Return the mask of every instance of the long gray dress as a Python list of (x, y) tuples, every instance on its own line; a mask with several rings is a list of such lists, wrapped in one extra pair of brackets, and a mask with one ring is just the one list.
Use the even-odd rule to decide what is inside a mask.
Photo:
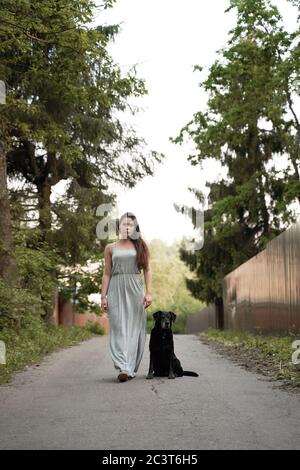
[(133, 248), (126, 249), (115, 247), (112, 248), (112, 271), (107, 293), (110, 330), (110, 352), (115, 369), (122, 371), (126, 371), (129, 376), (134, 377), (139, 367), (143, 355), (146, 338), (146, 310), (143, 304), (144, 292), (142, 279), (136, 263), (136, 250)]

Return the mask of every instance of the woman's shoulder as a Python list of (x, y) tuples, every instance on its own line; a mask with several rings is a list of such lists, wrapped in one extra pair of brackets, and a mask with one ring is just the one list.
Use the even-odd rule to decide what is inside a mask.
[(115, 244), (115, 242), (111, 242), (113, 243), (108, 243), (105, 247), (105, 253), (113, 254), (112, 253), (112, 249), (114, 248)]

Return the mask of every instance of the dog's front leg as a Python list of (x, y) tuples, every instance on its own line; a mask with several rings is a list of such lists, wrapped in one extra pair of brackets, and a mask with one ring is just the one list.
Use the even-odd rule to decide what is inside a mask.
[(173, 370), (173, 355), (171, 352), (170, 356), (169, 373), (169, 374), (168, 378), (171, 379), (175, 379), (176, 377)]
[(150, 361), (148, 374), (146, 378), (149, 379), (153, 379), (154, 366), (153, 359), (153, 355), (154, 354), (150, 353)]

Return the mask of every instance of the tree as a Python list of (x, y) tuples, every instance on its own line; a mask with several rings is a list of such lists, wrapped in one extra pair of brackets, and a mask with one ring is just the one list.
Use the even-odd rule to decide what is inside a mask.
[[(280, 24), (281, 18), (278, 9), (265, 0), (232, 0), (227, 11), (237, 8), (237, 23), (230, 35), (228, 46), (220, 51), (222, 60), (218, 60), (211, 66), (207, 79), (200, 84), (209, 94), (208, 111), (199, 111), (172, 141), (181, 144), (186, 133), (194, 141), (196, 152), (188, 157), (192, 165), (200, 165), (208, 157), (215, 158), (227, 169), (228, 178), (207, 185), (210, 189), (204, 227), (204, 247), (193, 255), (181, 249), (181, 257), (197, 273), (198, 281), (189, 281), (189, 288), (197, 298), (210, 302), (222, 296), (222, 277), (263, 249), (268, 241), (279, 234), (295, 217), (287, 204), (300, 197), (298, 172), (299, 156), (290, 152), (294, 139), (295, 121), (288, 116), (288, 86), (292, 80), (288, 57), (295, 34), (288, 34)], [(287, 167), (282, 176), (272, 163), (275, 155), (290, 159), (293, 174)], [(199, 201), (203, 201), (204, 195), (197, 189), (192, 189)], [(203, 71), (202, 66), (195, 66), (194, 70)], [(291, 192), (291, 179), (295, 183)]]
[[(47, 0), (43, 2), (2, 0), (0, 14), (0, 77), (7, 85), (7, 103), (0, 108), (1, 133), (4, 137), (1, 149), (0, 182), (6, 182), (6, 172), (13, 181), (19, 180), (25, 183), (23, 189), (11, 193), (17, 211), (23, 212), (25, 225), (27, 214), (39, 212), (37, 218), (39, 238), (32, 237), (38, 250), (41, 243), (46, 243), (62, 255), (65, 262), (72, 266), (85, 263), (94, 247), (91, 243), (91, 234), (95, 235), (96, 218), (95, 209), (101, 202), (112, 202), (115, 196), (109, 192), (109, 183), (114, 180), (130, 188), (146, 175), (153, 175), (153, 163), (161, 161), (162, 155), (154, 151), (149, 152), (142, 148), (143, 139), (138, 137), (133, 129), (128, 128), (117, 116), (130, 107), (128, 101), (131, 96), (141, 96), (147, 92), (143, 79), (137, 78), (135, 66), (124, 76), (107, 52), (107, 45), (119, 31), (118, 25), (90, 27), (96, 5), (92, 0), (69, 1), (65, 0)], [(0, 215), (0, 224), (3, 229), (3, 237), (9, 250), (1, 252), (0, 264), (12, 267), (14, 261), (10, 223), (9, 195), (6, 187), (3, 183), (0, 206), (4, 208)], [(65, 201), (54, 202), (50, 199), (53, 186), (65, 179), (67, 183)], [(81, 238), (74, 240), (80, 222), (85, 223)], [(103, 1), (104, 8), (112, 7), (114, 0)], [(63, 231), (72, 235), (67, 243)], [(32, 246), (32, 239), (26, 242)]]
[[(143, 80), (137, 78), (131, 70), (126, 77), (122, 77), (120, 70), (112, 61), (106, 50), (107, 43), (118, 31), (118, 26), (89, 28), (85, 25), (91, 21), (94, 5), (93, 1), (70, 2), (63, 0), (56, 2), (49, 0), (42, 3), (28, 2), (21, 7), (9, 1), (4, 2), (7, 6), (3, 13), (6, 29), (5, 34), (12, 40), (6, 42), (2, 59), (12, 103), (18, 102), (20, 123), (11, 130), (11, 148), (8, 154), (8, 173), (12, 176), (20, 175), (30, 184), (36, 187), (38, 200), (40, 229), (45, 240), (51, 227), (51, 188), (63, 179), (74, 178), (81, 184), (106, 189), (105, 180), (115, 180), (131, 187), (146, 174), (152, 174), (151, 160), (161, 161), (156, 151), (149, 156), (137, 151), (142, 141), (132, 131), (128, 131), (115, 116), (116, 112), (125, 110), (128, 106), (126, 101), (132, 95), (138, 96), (146, 93)], [(16, 38), (23, 46), (19, 55), (14, 53), (15, 43), (11, 38)], [(134, 164), (117, 161), (124, 153)], [(12, 122), (16, 116), (15, 109), (9, 109)], [(15, 71), (22, 70), (22, 74)]]
[[(18, 286), (18, 273), (16, 260), (13, 251), (13, 239), (11, 221), (11, 217), (9, 197), (7, 185), (6, 156), (8, 146), (7, 127), (7, 123), (3, 122), (0, 125), (0, 240), (0, 277), (9, 285), (14, 286)], [(0, 107), (4, 105), (0, 103)]]

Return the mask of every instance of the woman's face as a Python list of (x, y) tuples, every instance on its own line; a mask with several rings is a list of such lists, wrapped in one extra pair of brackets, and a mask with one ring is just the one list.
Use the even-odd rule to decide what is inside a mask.
[(121, 238), (127, 238), (132, 237), (132, 236), (135, 231), (135, 224), (133, 220), (127, 217), (126, 217), (121, 221), (120, 226), (120, 232)]

